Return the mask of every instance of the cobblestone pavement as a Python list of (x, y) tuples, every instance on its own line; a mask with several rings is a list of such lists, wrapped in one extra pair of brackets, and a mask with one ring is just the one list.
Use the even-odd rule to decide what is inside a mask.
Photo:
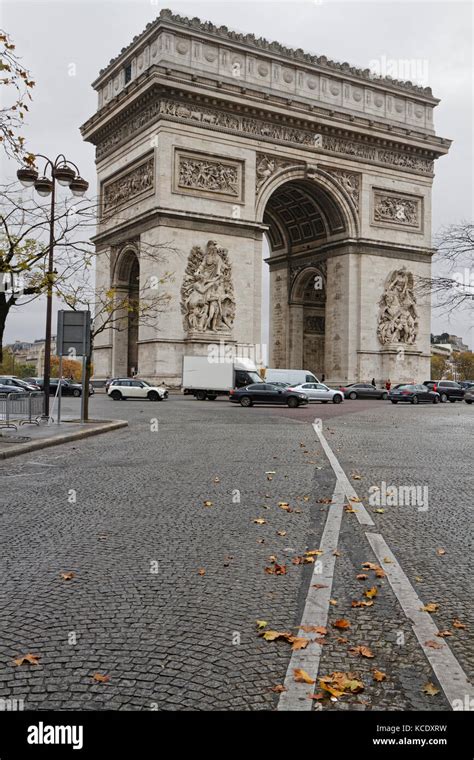
[[(265, 620), (271, 629), (297, 632), (313, 570), (312, 564), (293, 564), (292, 559), (318, 547), (337, 480), (310, 423), (321, 416), (324, 434), (348, 476), (361, 475), (355, 486), (375, 522), (374, 531), (382, 533), (423, 602), (440, 604), (434, 621), (454, 634), (446, 640), (467, 675), (472, 674), (473, 656), (469, 557), (472, 516), (472, 409), (463, 404), (411, 408), (380, 402), (345, 402), (341, 407), (316, 405), (298, 410), (235, 407), (223, 399), (213, 403), (175, 396), (160, 404), (138, 401), (115, 403), (98, 393), (90, 402), (93, 417), (129, 419), (129, 429), (0, 462), (1, 609), (0, 638), (0, 697), (24, 699), (26, 709), (231, 710), (276, 709), (279, 695), (271, 689), (284, 681), (292, 650), (286, 641), (267, 641), (258, 636), (256, 620)], [(377, 562), (353, 513), (344, 513), (336, 562), (327, 639), (320, 666), (321, 676), (339, 670), (357, 672), (365, 683), (364, 692), (331, 703), (325, 700), (323, 709), (451, 709), (441, 689), (434, 697), (423, 693), (425, 683), (439, 684), (386, 578), (375, 579), (378, 592), (373, 607), (354, 609), (350, 604), (374, 583), (355, 580), (363, 562)], [(429, 509), (385, 506), (379, 514), (368, 503), (368, 487), (385, 483), (396, 486), (429, 485)], [(350, 646), (370, 646), (376, 657), (367, 659), (349, 654)], [(38, 664), (14, 665), (12, 660), (27, 653), (38, 655)], [(346, 617), (352, 626), (342, 635), (330, 624)], [(264, 570), (285, 564), (286, 575), (267, 574)], [(388, 674), (382, 683), (373, 682), (374, 667)], [(74, 411), (76, 400), (65, 402), (65, 412)], [(452, 628), (452, 620), (459, 619), (467, 628)], [(109, 678), (104, 683), (94, 680), (95, 673)], [(287, 501), (292, 512), (277, 505)], [(68, 581), (60, 573), (75, 573)]]

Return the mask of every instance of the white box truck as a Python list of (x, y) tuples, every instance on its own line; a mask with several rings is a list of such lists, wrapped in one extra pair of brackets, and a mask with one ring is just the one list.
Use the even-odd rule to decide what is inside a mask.
[(227, 395), (231, 389), (262, 381), (255, 364), (250, 359), (242, 358), (237, 358), (230, 361), (212, 361), (208, 356), (184, 356), (183, 361), (182, 390), (184, 394), (192, 394), (199, 400), (215, 400), (218, 395)]

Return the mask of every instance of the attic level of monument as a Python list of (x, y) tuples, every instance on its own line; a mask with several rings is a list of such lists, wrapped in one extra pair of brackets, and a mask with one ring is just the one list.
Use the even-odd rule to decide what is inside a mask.
[[(341, 63), (330, 60), (324, 55), (318, 56), (299, 49), (289, 48), (276, 41), (270, 41), (252, 34), (230, 30), (225, 26), (218, 27), (211, 22), (204, 22), (197, 17), (189, 18), (174, 14), (168, 9), (162, 9), (156, 20), (148, 24), (143, 32), (135, 36), (130, 44), (126, 47), (101, 70), (93, 85), (97, 90), (108, 76), (116, 71), (117, 67), (125, 65), (136, 51), (145, 50), (147, 44), (151, 43), (158, 28), (179, 28), (181, 33), (196, 34), (205, 39), (209, 38), (211, 43), (218, 39), (224, 43), (254, 52), (311, 66), (318, 70), (341, 73), (349, 79), (353, 78), (392, 88), (396, 91), (408, 91), (436, 104), (440, 101), (433, 97), (431, 87), (421, 87), (409, 81), (401, 81), (391, 77), (375, 76), (370, 70), (352, 66), (346, 62)], [(212, 63), (214, 59), (209, 58), (207, 62)]]
[(241, 98), (250, 106), (263, 104), (283, 109), (294, 118), (314, 117), (328, 120), (343, 127), (350, 125), (381, 132), (388, 131), (409, 141), (424, 140), (428, 146), (443, 152), (448, 142), (434, 136), (433, 109), (439, 101), (431, 96), (431, 90), (393, 81), (389, 78), (376, 78), (347, 64), (329, 64), (326, 59), (295, 51), (245, 35), (229, 32), (195, 19), (189, 20), (163, 11), (155, 22), (113, 61), (94, 84), (98, 94), (98, 111), (83, 127), (86, 138), (111, 115), (137, 98), (153, 79), (187, 88), (191, 85), (203, 95), (215, 96), (216, 92), (230, 101)]

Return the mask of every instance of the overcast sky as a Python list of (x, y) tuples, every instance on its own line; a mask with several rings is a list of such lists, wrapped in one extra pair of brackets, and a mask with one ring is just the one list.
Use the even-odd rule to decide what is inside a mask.
[[(181, 15), (194, 16), (241, 31), (365, 68), (391, 60), (412, 60), (414, 68), (411, 80), (421, 77), (420, 84), (432, 86), (434, 96), (442, 100), (434, 114), (436, 133), (454, 140), (450, 153), (436, 162), (433, 196), (433, 233), (444, 225), (473, 219), (473, 82), (472, 65), (473, 5), (469, 2), (438, 1), (412, 2), (374, 0), (370, 2), (329, 0), (298, 2), (255, 2), (251, 0), (204, 2), (157, 2), (153, 0), (48, 0), (2, 0), (1, 25), (13, 38), (19, 53), (36, 82), (25, 134), (29, 150), (53, 156), (63, 152), (78, 165), (84, 177), (95, 187), (94, 147), (82, 141), (78, 127), (96, 110), (96, 95), (90, 84), (104, 67), (166, 6)], [(5, 342), (43, 338), (44, 304), (38, 301), (23, 310), (17, 309), (7, 323)], [(433, 313), (432, 331), (437, 333), (446, 330), (462, 336), (474, 348), (472, 311), (449, 317)], [(2, 177), (12, 175), (12, 166), (3, 164)]]

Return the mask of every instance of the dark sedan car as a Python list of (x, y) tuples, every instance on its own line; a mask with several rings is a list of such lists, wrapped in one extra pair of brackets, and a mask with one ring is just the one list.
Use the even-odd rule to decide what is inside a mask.
[(245, 407), (249, 407), (255, 404), (285, 404), (292, 408), (308, 403), (308, 397), (303, 393), (286, 389), (269, 383), (256, 383), (240, 388), (231, 390), (229, 394), (229, 401), (239, 403)]
[[(80, 397), (82, 394), (82, 385), (78, 383), (75, 383), (62, 379), (61, 396), (69, 396)], [(51, 378), (49, 385), (49, 395), (56, 395), (58, 387), (59, 379), (57, 378)], [(94, 394), (94, 390), (90, 384), (89, 387), (89, 396)], [(43, 389), (43, 380), (38, 380), (38, 383), (41, 389)]]
[(356, 383), (338, 388), (344, 394), (344, 398), (353, 400), (355, 399), (362, 398), (369, 399), (369, 398), (386, 400), (388, 398), (388, 394), (387, 390), (374, 387), (372, 384), (364, 383)]
[(409, 402), (413, 404), (417, 404), (423, 402), (440, 403), (440, 394), (432, 390), (425, 385), (419, 384), (408, 384), (404, 385), (400, 385), (391, 390), (389, 394), (389, 398), (393, 405), (399, 402)]

